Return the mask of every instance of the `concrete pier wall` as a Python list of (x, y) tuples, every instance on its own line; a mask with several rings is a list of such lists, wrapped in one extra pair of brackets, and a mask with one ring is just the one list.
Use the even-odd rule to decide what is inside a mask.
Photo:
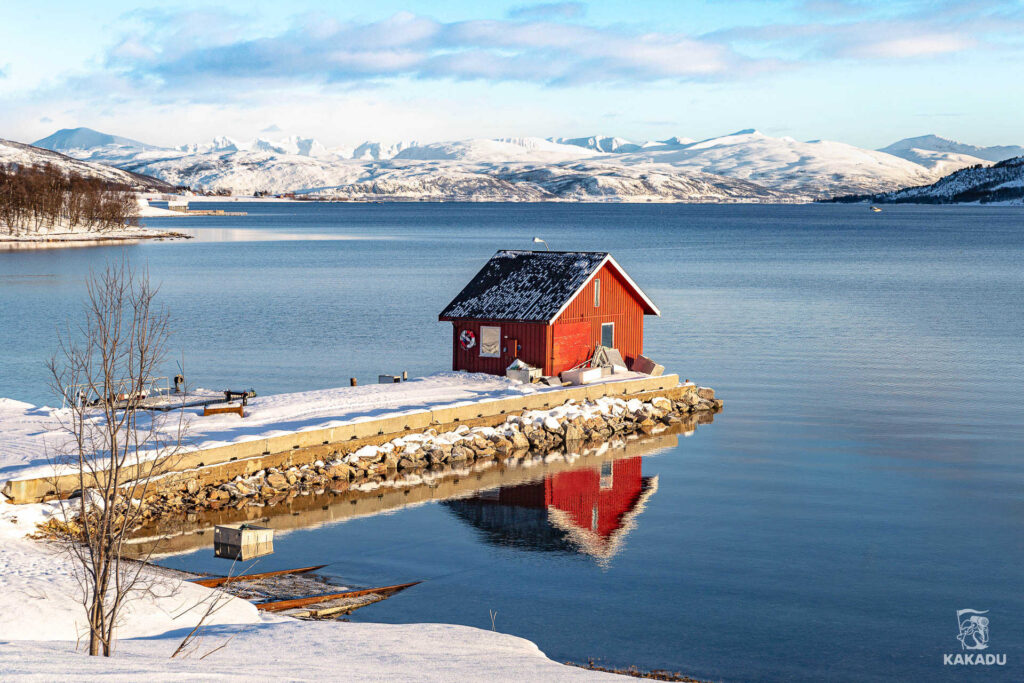
[(491, 461), (463, 466), (464, 472), (453, 471), (440, 478), (413, 485), (383, 486), (366, 491), (350, 489), (338, 494), (329, 492), (319, 495), (296, 496), (271, 507), (228, 507), (202, 512), (187, 518), (168, 516), (156, 520), (128, 541), (129, 554), (142, 557), (155, 550), (161, 553), (179, 553), (213, 545), (213, 529), (216, 525), (246, 522), (257, 523), (281, 531), (332, 523), (381, 513), (423, 503), (467, 496), (481, 490), (540, 481), (545, 477), (568, 471), (596, 466), (603, 462), (644, 455), (677, 446), (679, 432), (693, 425), (679, 424), (658, 435), (644, 436), (635, 440), (624, 440), (622, 448), (612, 448), (600, 455), (591, 455), (572, 462), (561, 460), (543, 463), (533, 467), (512, 469)]
[[(270, 467), (283, 467), (306, 464), (333, 454), (351, 452), (364, 445), (383, 443), (405, 433), (421, 432), (433, 426), (440, 432), (465, 424), (473, 426), (498, 424), (510, 415), (532, 410), (550, 409), (571, 400), (585, 402), (608, 396), (649, 400), (659, 395), (674, 399), (697, 390), (693, 385), (680, 386), (677, 374), (558, 389), (521, 396), (388, 416), (327, 428), (302, 431), (187, 452), (162, 464), (156, 487), (178, 485), (184, 479), (198, 478), (203, 483), (246, 475)], [(1, 491), (13, 504), (24, 504), (67, 497), (78, 489), (78, 476), (73, 474), (56, 477), (9, 480)]]

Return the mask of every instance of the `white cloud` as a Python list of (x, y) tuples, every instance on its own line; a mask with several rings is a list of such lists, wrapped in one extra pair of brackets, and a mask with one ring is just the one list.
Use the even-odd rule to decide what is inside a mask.
[(902, 59), (933, 56), (943, 54), (961, 52), (977, 45), (977, 40), (960, 35), (940, 34), (906, 36), (873, 42), (867, 42), (852, 46), (842, 53), (846, 56), (873, 59)]
[(108, 62), (116, 71), (141, 84), (152, 78), (163, 87), (194, 88), (202, 84), (244, 79), (336, 83), (403, 77), (422, 79), (480, 79), (562, 85), (596, 83), (731, 79), (759, 68), (771, 68), (772, 60), (749, 60), (720, 42), (703, 40), (679, 33), (655, 32), (644, 33), (629, 29), (544, 21), (477, 20), (447, 23), (418, 15), (400, 13), (383, 20), (363, 23), (309, 20), (274, 35), (214, 43), (177, 31), (151, 30), (141, 42), (137, 37), (121, 42), (109, 53)]
[(586, 6), (580, 2), (551, 2), (514, 7), (507, 12), (508, 17), (514, 19), (576, 19), (582, 17), (586, 11)]

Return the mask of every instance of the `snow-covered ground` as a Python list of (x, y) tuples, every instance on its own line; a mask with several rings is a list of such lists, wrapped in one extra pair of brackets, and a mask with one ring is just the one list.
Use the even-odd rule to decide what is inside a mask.
[[(261, 396), (249, 400), (244, 420), (235, 415), (215, 415), (201, 418), (202, 408), (186, 408), (188, 450), (201, 449), (261, 439), (287, 433), (325, 428), (423, 410), (450, 407), (558, 389), (534, 384), (524, 384), (502, 377), (479, 373), (444, 372), (396, 384), (380, 384)], [(12, 399), (0, 398), (0, 486), (9, 479), (52, 476), (54, 471), (49, 455), (60, 449), (68, 437), (60, 430), (60, 418), (70, 411), (46, 406), (39, 407)], [(636, 372), (610, 375), (605, 381), (619, 381), (644, 377)]]
[[(107, 230), (101, 232), (82, 230), (71, 230), (58, 226), (27, 234), (13, 235), (5, 234), (0, 229), (0, 249), (10, 248), (18, 248), (22, 246), (51, 247), (72, 246), (78, 244), (90, 244), (100, 242), (145, 239), (166, 238), (179, 236), (163, 230), (154, 229), (141, 226)], [(150, 215), (163, 215), (161, 214), (146, 214)]]
[[(578, 680), (608, 676), (552, 662), (531, 641), (463, 626), (432, 624), (391, 625), (332, 622), (298, 622), (286, 617), (259, 613), (252, 604), (234, 597), (216, 613), (198, 651), (191, 658), (170, 660), (169, 655), (198, 619), (212, 590), (163, 576), (155, 589), (131, 604), (120, 629), (115, 659), (91, 659), (75, 651), (84, 615), (67, 558), (54, 552), (45, 542), (25, 539), (42, 522), (60, 513), (58, 503), (15, 505), (0, 501), (0, 616), (0, 679), (49, 681), (73, 671), (75, 680), (136, 680), (143, 675), (157, 679), (320, 680), (342, 676), (351, 680)], [(545, 390), (489, 375), (444, 373), (399, 384), (363, 386), (267, 396), (251, 400), (244, 423), (235, 416), (214, 416), (193, 421), (194, 446), (206, 446), (422, 409), (504, 397)], [(9, 399), (0, 399), (0, 479), (49, 472), (45, 448), (61, 438), (56, 426), (59, 409), (37, 407)], [(234, 637), (226, 647), (200, 661), (198, 657)], [(631, 373), (614, 376), (615, 380), (637, 377)]]
[[(5, 502), (0, 505), (0, 614), (5, 615), (0, 621), (0, 642), (14, 640), (56, 640), (75, 641), (80, 637), (84, 616), (79, 599), (79, 587), (71, 573), (68, 559), (47, 543), (25, 537), (37, 532), (36, 524), (62, 515), (57, 504), (12, 505)], [(133, 637), (151, 637), (197, 623), (201, 613), (191, 609), (209, 595), (203, 587), (175, 579), (162, 579), (153, 591), (169, 597), (147, 596), (133, 602), (124, 614), (124, 633)], [(233, 601), (216, 614), (217, 623), (254, 623), (258, 621), (257, 609), (246, 601)], [(22, 612), (25, 618), (15, 618)]]
[[(287, 680), (291, 681), (350, 680), (522, 680), (535, 681), (590, 680), (609, 676), (562, 665), (547, 658), (535, 644), (522, 638), (463, 626), (436, 624), (391, 625), (341, 622), (301, 622), (287, 617), (258, 612), (252, 603), (226, 595), (204, 628), (199, 646), (188, 658), (169, 658), (184, 636), (193, 628), (213, 597), (213, 590), (155, 573), (153, 588), (126, 605), (113, 658), (91, 658), (80, 652), (84, 612), (68, 560), (43, 542), (24, 538), (35, 530), (35, 524), (56, 513), (55, 504), (15, 506), (0, 504), (0, 681), (100, 680), (136, 681), (145, 676), (151, 680)], [(200, 660), (201, 656), (226, 643), (225, 647)]]
[(139, 217), (181, 217), (188, 214), (177, 211), (152, 206), (147, 198), (139, 195), (138, 200), (139, 207), (138, 212)]
[[(5, 681), (49, 681), (71, 679), (77, 681), (238, 681), (247, 683), (254, 680), (307, 681), (582, 681), (587, 680), (622, 681), (622, 677), (579, 669), (549, 660), (534, 643), (518, 637), (462, 626), (439, 624), (387, 625), (383, 624), (293, 621), (289, 623), (257, 623), (243, 627), (231, 626), (216, 629), (204, 639), (202, 650), (188, 659), (168, 659), (181, 635), (121, 641), (114, 659), (90, 658), (73, 652), (73, 643), (23, 642), (0, 647), (0, 674)], [(201, 660), (200, 656), (237, 634), (225, 648)]]

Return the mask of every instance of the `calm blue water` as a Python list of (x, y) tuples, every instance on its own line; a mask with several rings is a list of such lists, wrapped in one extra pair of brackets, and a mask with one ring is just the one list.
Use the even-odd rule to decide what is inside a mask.
[[(530, 638), (555, 659), (674, 669), (711, 680), (1021, 679), (1024, 656), (1024, 312), (1024, 214), (1013, 208), (892, 207), (873, 215), (862, 206), (334, 205), (255, 204), (246, 218), (149, 219), (150, 225), (192, 226), (202, 239), (189, 242), (0, 254), (0, 395), (48, 403), (43, 364), (56, 322), (77, 309), (86, 272), (124, 254), (138, 266), (147, 263), (177, 321), (174, 355), (184, 354), (190, 382), (210, 388), (255, 388), (262, 393), (332, 386), (403, 370), (418, 375), (447, 367), (450, 333), (435, 315), (496, 248), (529, 248), (538, 234), (555, 249), (610, 250), (661, 307), (664, 317), (647, 321), (647, 353), (681, 375), (715, 387), (727, 411), (670, 452), (643, 459), (643, 476), (658, 475), (659, 485), (616, 555), (604, 563), (571, 548), (501, 543), (450, 505), (429, 505), (279, 536), (264, 570), (324, 562), (348, 582), (369, 585), (426, 578), (426, 583), (354, 615), (360, 620), (458, 622), (490, 629), (494, 609), (496, 629)], [(1010, 664), (998, 672), (951, 671), (940, 655), (958, 652), (956, 609), (990, 610), (990, 653), (1007, 653)], [(169, 565), (225, 571), (206, 550), (168, 560)]]

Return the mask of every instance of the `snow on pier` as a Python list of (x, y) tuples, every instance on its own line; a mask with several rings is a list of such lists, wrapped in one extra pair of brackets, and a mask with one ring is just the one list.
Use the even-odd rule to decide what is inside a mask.
[[(203, 417), (201, 407), (184, 408), (187, 423), (186, 450), (197, 451), (267, 439), (277, 436), (330, 428), (421, 412), (561, 390), (557, 387), (520, 383), (494, 375), (457, 372), (444, 372), (400, 383), (345, 387), (262, 396), (248, 400), (245, 419), (232, 414)], [(61, 409), (40, 407), (10, 399), (0, 399), (0, 481), (54, 476), (52, 455), (61, 449), (70, 436), (60, 429)], [(638, 373), (623, 373), (609, 376), (603, 382), (616, 382), (649, 377)]]

